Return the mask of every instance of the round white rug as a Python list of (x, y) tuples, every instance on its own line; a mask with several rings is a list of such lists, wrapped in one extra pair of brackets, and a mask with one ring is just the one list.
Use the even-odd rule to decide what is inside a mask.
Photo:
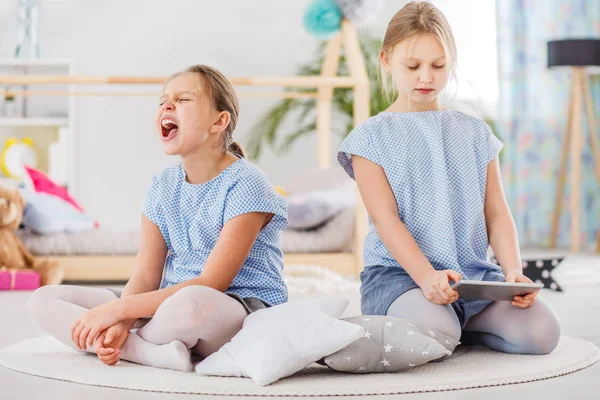
[(459, 347), (451, 357), (445, 361), (426, 364), (401, 373), (358, 375), (335, 372), (315, 364), (296, 374), (265, 387), (260, 387), (250, 379), (238, 378), (205, 377), (190, 373), (185, 373), (142, 366), (122, 361), (112, 368), (99, 362), (94, 355), (82, 354), (64, 345), (51, 337), (42, 337), (25, 341), (0, 349), (0, 365), (26, 374), (91, 385), (156, 392), (233, 395), (292, 396), (325, 396), (348, 395), (390, 394), (453, 390), (528, 382), (569, 374), (592, 365), (600, 359), (600, 350), (593, 344), (576, 338), (562, 337), (559, 346), (553, 353), (543, 356), (528, 356), (504, 354), (478, 347)]

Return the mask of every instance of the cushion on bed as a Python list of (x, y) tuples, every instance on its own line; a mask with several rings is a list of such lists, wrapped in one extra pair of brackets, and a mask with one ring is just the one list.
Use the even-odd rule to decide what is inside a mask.
[(84, 213), (84, 210), (72, 197), (65, 187), (59, 185), (54, 182), (42, 171), (28, 166), (24, 166), (27, 173), (27, 176), (36, 192), (51, 194), (62, 199), (71, 205), (77, 210)]
[(306, 253), (329, 252), (348, 252), (352, 250), (354, 242), (354, 226), (355, 208), (350, 208), (342, 211), (325, 224), (317, 229), (311, 230), (295, 230), (289, 229), (283, 232), (282, 247), (284, 253)]
[(21, 191), (25, 203), (22, 224), (34, 232), (40, 234), (52, 234), (64, 232), (69, 233), (76, 233), (93, 230), (95, 225), (93, 218), (77, 210), (69, 203), (61, 198), (51, 194), (25, 189)]
[(17, 234), (23, 243), (33, 254), (40, 255), (74, 256), (93, 255), (136, 255), (140, 237), (140, 232), (122, 232), (103, 229), (95, 229), (91, 231), (71, 234), (67, 233), (60, 233), (49, 235), (40, 235), (28, 230), (19, 230)]
[(318, 227), (331, 219), (345, 209), (353, 208), (355, 204), (355, 198), (354, 193), (346, 190), (331, 189), (327, 190), (313, 191), (305, 193), (294, 194), (287, 197), (288, 221), (288, 227), (291, 229), (306, 229)]
[[(116, 231), (101, 228), (86, 232), (82, 232), (74, 234), (62, 233), (47, 235), (36, 234), (30, 230), (21, 230), (16, 232), (24, 244), (35, 255), (62, 255), (66, 256), (87, 255), (136, 255), (140, 238), (140, 231)], [(283, 232), (282, 247), (284, 253), (346, 252), (352, 250), (354, 234), (354, 209), (348, 209), (341, 212), (320, 228), (311, 231), (306, 230), (298, 231), (289, 229)]]

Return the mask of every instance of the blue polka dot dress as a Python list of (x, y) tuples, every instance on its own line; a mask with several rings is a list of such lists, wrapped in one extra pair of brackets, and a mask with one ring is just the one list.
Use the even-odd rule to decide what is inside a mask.
[(246, 260), (227, 291), (243, 298), (257, 298), (272, 306), (287, 301), (287, 288), (282, 277), (283, 257), (281, 249), (282, 232), (287, 226), (287, 211), (285, 199), (275, 190), (266, 177), (257, 167), (241, 157), (212, 180), (198, 185), (188, 183), (182, 164), (173, 165), (154, 177), (143, 204), (142, 212), (160, 229), (169, 250), (165, 265), (161, 288), (177, 284), (199, 276), (225, 224), (234, 217), (253, 212), (274, 213), (273, 218), (261, 231)]
[[(460, 273), (465, 279), (482, 280), (488, 270), (500, 271), (499, 267), (489, 262), (487, 251), (489, 245), (484, 213), (486, 182), (488, 164), (497, 156), (503, 146), (484, 121), (453, 110), (436, 110), (432, 111), (406, 113), (384, 112), (370, 118), (351, 132), (343, 142), (338, 153), (338, 161), (350, 177), (354, 178), (351, 160), (353, 154), (363, 157), (382, 167), (388, 180), (396, 200), (400, 218), (424, 254), (436, 270), (452, 269)], [(382, 243), (369, 217), (369, 231), (365, 241), (364, 255), (365, 271), (383, 267), (399, 268), (401, 273), (407, 274)], [(380, 270), (373, 275), (387, 276)]]

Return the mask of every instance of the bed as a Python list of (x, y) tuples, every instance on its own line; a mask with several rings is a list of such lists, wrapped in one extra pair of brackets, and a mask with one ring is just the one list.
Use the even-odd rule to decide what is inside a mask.
[[(229, 78), (234, 86), (261, 86), (287, 88), (316, 88), (314, 92), (296, 92), (300, 96), (312, 96), (316, 98), (318, 168), (325, 170), (331, 166), (331, 129), (333, 88), (348, 87), (354, 91), (354, 125), (359, 124), (370, 116), (369, 98), (370, 94), (369, 83), (355, 28), (345, 19), (340, 33), (328, 41), (320, 76), (264, 77), (247, 77)], [(112, 232), (99, 229), (86, 233), (39, 236), (20, 230), (19, 235), (25, 244), (34, 254), (58, 260), (65, 272), (64, 281), (116, 281), (127, 280), (131, 275), (139, 238), (139, 232)], [(362, 256), (363, 242), (368, 229), (365, 209), (355, 188), (356, 198), (355, 207), (345, 210), (318, 229), (307, 231), (286, 230), (283, 239), (284, 261), (286, 265), (300, 264), (321, 266), (347, 276), (357, 277), (362, 269)], [(10, 85), (47, 84), (68, 84), (74, 86), (81, 84), (94, 84), (105, 85), (126, 84), (161, 85), (165, 77), (85, 77), (69, 75), (13, 75), (0, 77), (0, 84)], [(338, 64), (343, 48), (348, 64), (349, 76), (337, 76)], [(289, 91), (272, 92), (272, 96), (287, 97), (295, 93)], [(110, 95), (110, 92), (98, 92), (98, 95)], [(64, 95), (78, 95), (73, 90)], [(265, 96), (264, 91), (256, 95)]]
[[(127, 280), (131, 273), (140, 238), (140, 231), (114, 231), (103, 229), (73, 234), (64, 233), (49, 235), (40, 235), (24, 229), (17, 232), (19, 237), (27, 248), (38, 256), (51, 258), (59, 261), (65, 272), (65, 281), (120, 281)], [(286, 265), (318, 265), (342, 274), (348, 275), (354, 266), (353, 241), (354, 209), (348, 209), (341, 212), (318, 229), (302, 230), (284, 230), (282, 244)]]

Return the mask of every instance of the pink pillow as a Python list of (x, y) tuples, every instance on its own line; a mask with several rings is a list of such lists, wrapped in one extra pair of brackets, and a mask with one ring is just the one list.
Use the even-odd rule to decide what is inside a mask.
[[(34, 168), (24, 165), (24, 167), (33, 185), (36, 192), (49, 193), (62, 199), (70, 204), (81, 213), (85, 212), (83, 208), (71, 197), (66, 188), (55, 183), (43, 172)], [(98, 222), (94, 223), (98, 228)]]

